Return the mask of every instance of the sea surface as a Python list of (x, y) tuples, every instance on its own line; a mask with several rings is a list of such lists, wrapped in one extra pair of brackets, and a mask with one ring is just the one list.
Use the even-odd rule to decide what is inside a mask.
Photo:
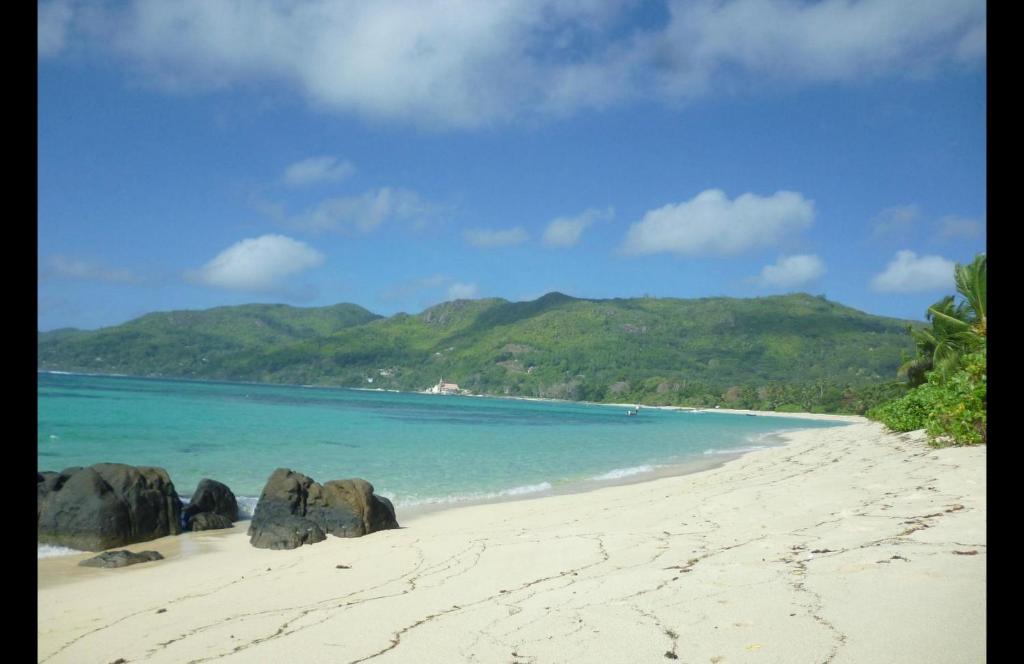
[(40, 372), (38, 378), (37, 469), (53, 471), (105, 462), (164, 467), (182, 498), (187, 501), (200, 479), (211, 478), (227, 484), (238, 497), (243, 514), (250, 515), (267, 478), (278, 466), (293, 469), (319, 482), (361, 476), (395, 504), (400, 522), (404, 511), (486, 500), (497, 500), (575, 490), (663, 475), (780, 442), (773, 434), (788, 430), (837, 426), (837, 422), (642, 408), (637, 416), (627, 417), (624, 407), (593, 404), (330, 388), (101, 376)]

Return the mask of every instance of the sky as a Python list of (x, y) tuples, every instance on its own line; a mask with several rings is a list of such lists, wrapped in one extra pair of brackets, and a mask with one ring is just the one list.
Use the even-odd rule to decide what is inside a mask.
[(379, 314), (416, 313), (446, 299), (495, 297), (522, 302), (555, 290), (577, 297), (753, 297), (805, 291), (874, 314), (921, 321), (929, 304), (954, 291), (953, 270), (986, 250), (986, 4), (978, 0), (717, 0), (404, 0), (304, 2), (198, 0), (175, 2), (45, 0), (38, 3), (38, 329), (96, 328), (123, 323), (149, 312), (263, 302), (315, 307), (350, 301)]

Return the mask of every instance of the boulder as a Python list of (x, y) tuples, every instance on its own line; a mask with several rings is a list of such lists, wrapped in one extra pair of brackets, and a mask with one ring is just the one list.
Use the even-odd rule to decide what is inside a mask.
[(257, 548), (288, 549), (321, 541), (329, 534), (341, 537), (357, 537), (380, 530), (398, 527), (393, 506), (389, 500), (373, 493), (373, 485), (359, 478), (329, 481), (321, 485), (304, 475), (287, 469), (279, 468), (269, 478), (256, 506), (249, 530), (251, 544)]
[(211, 479), (202, 479), (197, 486), (189, 504), (184, 508), (183, 513), (187, 527), (192, 518), (199, 513), (211, 513), (225, 517), (231, 522), (237, 521), (239, 517), (236, 498), (232, 491), (224, 484)]
[(232, 521), (223, 515), (212, 512), (201, 512), (191, 516), (188, 521), (188, 529), (195, 532), (199, 531), (232, 528)]
[(125, 550), (102, 552), (100, 555), (78, 562), (79, 566), (107, 568), (117, 568), (140, 563), (163, 559), (164, 558), (159, 552), (153, 551), (144, 551), (136, 553)]
[(180, 533), (181, 502), (166, 471), (156, 467), (137, 467), (121, 464), (105, 463), (83, 468), (69, 468), (57, 473), (49, 472), (37, 473), (37, 538), (39, 543), (59, 545), (81, 550), (98, 551)]

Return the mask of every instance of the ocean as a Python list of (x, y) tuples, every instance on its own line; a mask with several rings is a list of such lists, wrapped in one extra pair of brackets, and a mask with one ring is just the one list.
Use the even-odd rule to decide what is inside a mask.
[(321, 481), (361, 476), (394, 502), (400, 523), (404, 513), (459, 504), (581, 490), (624, 481), (635, 481), (710, 465), (733, 455), (780, 442), (774, 435), (787, 430), (837, 426), (837, 422), (644, 408), (630, 418), (623, 407), (596, 404), (311, 387), (86, 375), (40, 372), (38, 378), (37, 469), (50, 470), (108, 462), (165, 467), (182, 499), (187, 501), (201, 478), (216, 479), (233, 489), (243, 513), (250, 516), (265, 482), (275, 468), (286, 467)]

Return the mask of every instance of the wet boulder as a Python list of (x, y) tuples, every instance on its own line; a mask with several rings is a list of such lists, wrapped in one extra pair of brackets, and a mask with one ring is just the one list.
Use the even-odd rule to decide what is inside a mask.
[[(236, 497), (230, 489), (222, 483), (211, 479), (202, 479), (197, 486), (189, 504), (185, 506), (183, 510), (185, 529), (198, 530), (191, 525), (194, 518), (201, 513), (216, 515), (228, 520), (228, 526), (213, 526), (217, 527), (230, 527), (231, 523), (238, 520), (239, 514)], [(213, 520), (219, 522), (223, 520)]]
[(279, 467), (271, 476), (266, 484), (255, 509), (249, 531), (251, 544), (258, 548), (289, 549), (322, 541), (328, 533), (340, 537), (358, 537), (380, 530), (398, 527), (393, 506), (388, 499), (374, 494), (373, 485), (359, 478), (328, 481), (321, 485), (305, 475)]
[(188, 519), (187, 526), (188, 530), (195, 532), (210, 530), (231, 528), (233, 524), (231, 520), (224, 516), (213, 512), (201, 512), (192, 516)]
[(153, 551), (144, 551), (137, 553), (126, 550), (116, 550), (102, 553), (95, 557), (83, 560), (78, 563), (79, 566), (107, 568), (118, 568), (130, 565), (163, 559), (164, 558), (159, 552)]
[(83, 468), (69, 468), (57, 473), (49, 472), (37, 473), (37, 539), (39, 543), (64, 546), (80, 550), (97, 551), (181, 533), (181, 502), (167, 473), (163, 468), (130, 466), (125, 464), (105, 463)]

